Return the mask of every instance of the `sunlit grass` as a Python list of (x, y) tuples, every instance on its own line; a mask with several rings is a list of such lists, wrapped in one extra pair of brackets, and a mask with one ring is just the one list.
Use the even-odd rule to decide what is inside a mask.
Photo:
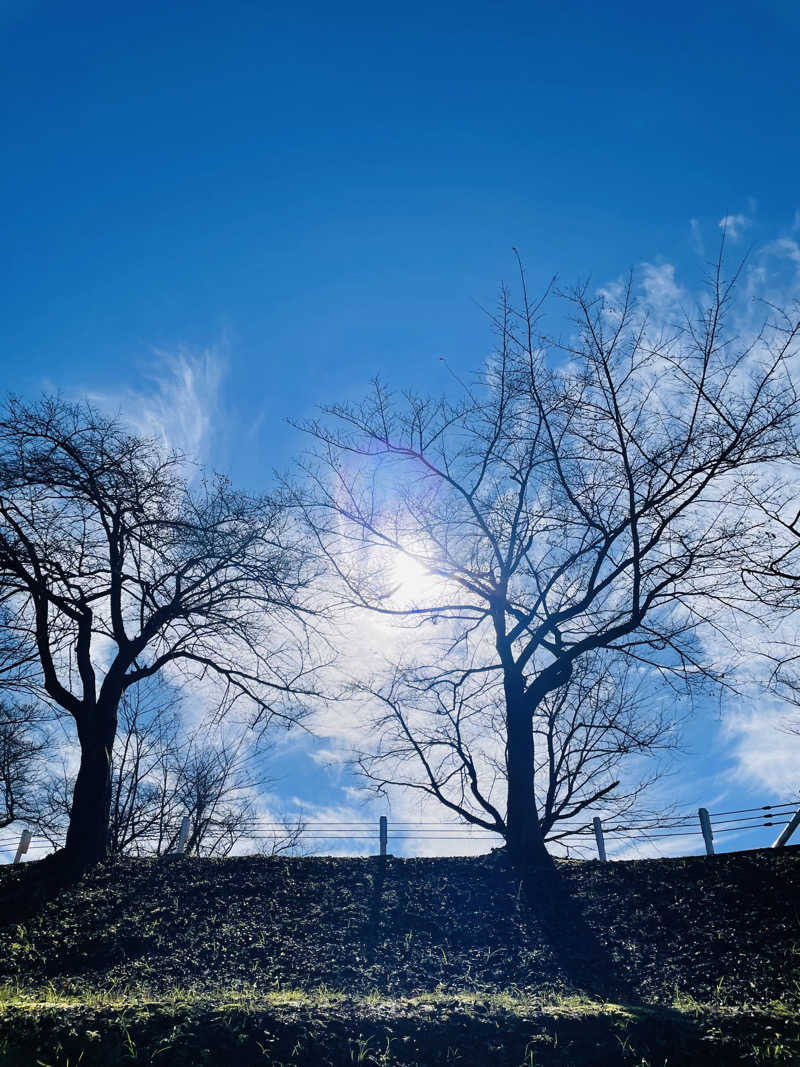
[[(515, 987), (495, 991), (443, 988), (414, 995), (391, 997), (378, 988), (358, 996), (324, 986), (311, 989), (222, 988), (215, 990), (176, 987), (157, 993), (140, 986), (100, 990), (48, 983), (33, 986), (0, 984), (0, 1018), (7, 1028), (0, 1040), (0, 1061), (11, 1047), (11, 1035), (20, 1035), (12, 1064), (27, 1064), (29, 1050), (46, 1048), (54, 1053), (35, 1060), (45, 1067), (72, 1067), (76, 1064), (150, 1062), (202, 1034), (227, 1033), (253, 1062), (254, 1048), (274, 1064), (310, 1063), (323, 1033), (340, 1049), (336, 1063), (361, 1063), (376, 1067), (407, 1065), (402, 1041), (415, 1040), (434, 1050), (444, 1027), (452, 1026), (452, 1062), (467, 1053), (471, 1041), (486, 1042), (486, 1024), (497, 1034), (509, 1033), (511, 1044), (522, 1035), (524, 1054), (500, 1062), (527, 1067), (561, 1062), (560, 1044), (581, 1052), (576, 1062), (589, 1064), (598, 1042), (619, 1046), (619, 1064), (653, 1067), (665, 1061), (647, 1051), (667, 1026), (683, 1050), (705, 1054), (707, 1042), (729, 1041), (735, 1033), (737, 1053), (750, 1065), (795, 1063), (798, 1050), (794, 1024), (797, 1008), (781, 1000), (767, 1007), (736, 1004), (703, 1003), (677, 990), (671, 1006), (616, 1003), (577, 992), (532, 994)], [(264, 1043), (264, 1033), (287, 1034), (282, 1046)], [(274, 1059), (273, 1048), (291, 1049), (291, 1055)], [(400, 1039), (394, 1031), (402, 1017), (405, 1036)], [(64, 1059), (68, 1039), (78, 1051)]]
[(324, 987), (310, 990), (285, 989), (261, 990), (256, 988), (208, 990), (176, 988), (155, 994), (141, 987), (80, 990), (69, 986), (57, 987), (51, 983), (35, 986), (7, 983), (0, 985), (0, 1008), (71, 1008), (118, 1009), (131, 1007), (158, 1008), (202, 1007), (221, 1010), (238, 1009), (255, 1011), (273, 1008), (322, 1008), (346, 1004), (355, 1009), (380, 1010), (387, 1007), (423, 1010), (427, 1007), (469, 1011), (477, 1007), (493, 1012), (501, 1011), (522, 1014), (544, 1011), (601, 1014), (629, 1014), (632, 1009), (579, 994), (562, 994), (556, 993), (529, 995), (519, 990), (485, 992), (473, 990), (427, 992), (409, 996), (390, 996), (375, 990), (366, 994), (354, 995)]
[(347, 1007), (350, 1011), (380, 1014), (387, 1010), (424, 1014), (429, 1009), (470, 1014), (477, 1009), (493, 1014), (506, 1013), (523, 1017), (531, 1015), (614, 1016), (622, 1021), (673, 1012), (688, 1016), (733, 1014), (741, 1012), (794, 1016), (799, 1004), (776, 1000), (766, 1008), (754, 1005), (698, 1001), (695, 997), (677, 990), (670, 1007), (612, 1002), (579, 993), (528, 994), (518, 989), (495, 991), (467, 990), (440, 990), (408, 996), (389, 996), (376, 989), (366, 994), (354, 995), (325, 987), (309, 990), (289, 989), (265, 990), (254, 987), (212, 990), (175, 987), (157, 994), (144, 988), (83, 989), (49, 983), (33, 986), (8, 982), (0, 985), (0, 1009), (58, 1010), (83, 1009), (120, 1011), (133, 1009), (168, 1011), (195, 1010), (257, 1012), (288, 1009), (319, 1010)]

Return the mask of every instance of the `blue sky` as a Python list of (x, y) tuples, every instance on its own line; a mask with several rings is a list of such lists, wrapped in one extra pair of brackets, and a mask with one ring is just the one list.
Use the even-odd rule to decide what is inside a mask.
[[(730, 232), (743, 248), (797, 240), (800, 9), (789, 0), (656, 6), (630, 3), (376, 4), (141, 3), (124, 11), (103, 3), (0, 2), (3, 262), (0, 338), (5, 388), (31, 395), (45, 386), (153, 411), (152, 419), (177, 418), (185, 440), (246, 487), (264, 488), (300, 445), (285, 419), (310, 414), (317, 404), (359, 395), (373, 375), (437, 392), (447, 383), (440, 355), (459, 373), (479, 367), (492, 339), (478, 302), (492, 304), (499, 281), (513, 273), (512, 244), (520, 248), (535, 288), (556, 273), (568, 283), (587, 275), (601, 284), (644, 262), (695, 282), (717, 243), (722, 216), (741, 217)], [(681, 791), (690, 806), (725, 790), (756, 803), (769, 799), (765, 785), (738, 778), (737, 742), (710, 719), (692, 735)], [(337, 775), (309, 774), (309, 756), (294, 752), (286, 777), (303, 776), (310, 803), (345, 803)]]

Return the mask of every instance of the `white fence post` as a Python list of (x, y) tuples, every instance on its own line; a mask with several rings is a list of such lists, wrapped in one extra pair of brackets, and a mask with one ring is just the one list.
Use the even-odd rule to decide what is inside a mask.
[(706, 808), (700, 807), (698, 811), (701, 829), (705, 843), (706, 852), (709, 856), (714, 855), (713, 835), (711, 825), (710, 817)]
[(771, 847), (776, 848), (784, 846), (788, 841), (794, 832), (800, 824), (800, 807), (790, 821), (783, 829)]
[(30, 844), (32, 839), (32, 835), (31, 831), (27, 829), (23, 829), (13, 862), (14, 866), (19, 863), (23, 854), (27, 853)]
[(381, 816), (379, 822), (380, 855), (384, 858), (387, 854), (388, 831), (387, 816)]
[(176, 851), (176, 854), (181, 855), (184, 853), (189, 830), (189, 816), (187, 815), (182, 818)]
[(598, 816), (593, 819), (593, 825), (597, 846), (599, 858), (602, 862), (606, 862), (606, 854), (601, 820)]

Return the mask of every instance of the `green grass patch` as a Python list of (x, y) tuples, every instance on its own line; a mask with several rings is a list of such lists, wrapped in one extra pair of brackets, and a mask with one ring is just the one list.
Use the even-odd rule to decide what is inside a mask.
[(370, 1067), (433, 1067), (444, 1063), (468, 1067), (564, 1067), (608, 1064), (646, 1067), (686, 1065), (799, 1063), (800, 1037), (795, 1015), (786, 1004), (772, 1010), (703, 1005), (692, 998), (676, 998), (676, 1007), (607, 1002), (579, 994), (530, 995), (515, 989), (484, 993), (444, 990), (397, 998), (375, 992), (357, 996), (333, 989), (262, 991), (255, 989), (204, 991), (177, 988), (155, 995), (144, 990), (93, 991), (85, 995), (50, 985), (30, 988), (8, 983), (0, 988), (0, 1061), (7, 1067), (35, 1064), (45, 1067), (151, 1063), (178, 1067), (221, 1063), (331, 1067), (358, 1063)]

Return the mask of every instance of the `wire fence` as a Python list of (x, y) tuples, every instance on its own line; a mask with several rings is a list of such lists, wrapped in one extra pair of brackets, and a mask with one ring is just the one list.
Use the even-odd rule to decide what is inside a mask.
[[(690, 839), (700, 835), (709, 854), (714, 854), (713, 840), (719, 834), (748, 832), (765, 828), (782, 830), (773, 844), (777, 847), (786, 843), (800, 821), (800, 810), (796, 799), (749, 808), (710, 812), (703, 808), (690, 812), (611, 819), (604, 824), (599, 817), (558, 821), (548, 839), (566, 846), (587, 847), (593, 838), (601, 859), (605, 859), (605, 841), (610, 838), (615, 843), (647, 843), (678, 838)], [(388, 853), (389, 825), (387, 817), (381, 817), (377, 834), (374, 820), (307, 820), (299, 815), (279, 820), (252, 818), (237, 827), (237, 841), (250, 844), (272, 843), (290, 837), (295, 845), (320, 849), (323, 845), (357, 843), (356, 848), (363, 849), (362, 842), (378, 840), (381, 855)], [(471, 842), (502, 843), (501, 835), (482, 827), (442, 821), (398, 821), (391, 822), (391, 839), (395, 844)], [(26, 830), (20, 836), (0, 829), (0, 852), (16, 850), (13, 862), (19, 862), (33, 844), (36, 853), (56, 846), (53, 840)], [(165, 835), (139, 834), (135, 841), (146, 848), (165, 847)], [(186, 816), (176, 840), (173, 835), (172, 851), (182, 853), (188, 834), (189, 820)]]

